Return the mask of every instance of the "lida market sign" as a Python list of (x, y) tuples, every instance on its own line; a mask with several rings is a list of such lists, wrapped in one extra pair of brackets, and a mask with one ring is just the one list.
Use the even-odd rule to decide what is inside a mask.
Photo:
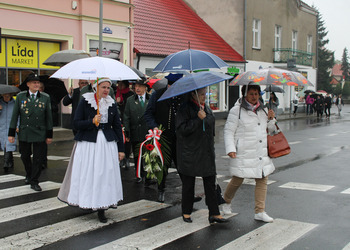
[(7, 39), (7, 45), (8, 67), (14, 67), (37, 68), (38, 66), (38, 43), (35, 41), (24, 40), (12, 39)]
[[(3, 37), (3, 49), (1, 54), (0, 52), (0, 67), (26, 68), (58, 68), (54, 66), (43, 65), (42, 63), (50, 56), (54, 53), (60, 51), (60, 44), (57, 42), (37, 41), (6, 38), (6, 50), (4, 45), (5, 41)], [(5, 52), (7, 56), (7, 65), (5, 62)]]

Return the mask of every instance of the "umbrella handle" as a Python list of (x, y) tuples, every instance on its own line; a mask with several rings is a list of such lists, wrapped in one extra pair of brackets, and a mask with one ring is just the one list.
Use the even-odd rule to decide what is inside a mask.
[[(197, 90), (195, 90), (196, 95), (198, 103), (199, 107), (200, 106), (200, 102)], [(205, 131), (205, 124), (203, 119), (203, 131)], [(202, 109), (201, 106), (200, 109)]]
[[(97, 106), (97, 115), (98, 115), (100, 114), (99, 109), (99, 104), (98, 97), (99, 93), (98, 82), (98, 77), (97, 79), (96, 94), (96, 98), (95, 98)], [(99, 121), (98, 123), (95, 119), (95, 123), (96, 127), (99, 126)]]

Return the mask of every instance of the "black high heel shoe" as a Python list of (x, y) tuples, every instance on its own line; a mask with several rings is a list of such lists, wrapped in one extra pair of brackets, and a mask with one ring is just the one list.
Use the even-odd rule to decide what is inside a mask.
[(183, 214), (182, 217), (184, 221), (184, 222), (188, 223), (192, 223), (192, 221), (191, 217), (185, 218)]
[(98, 217), (100, 222), (102, 223), (106, 223), (107, 222), (107, 218), (105, 216), (105, 211), (101, 209), (102, 210), (98, 210)]
[(228, 220), (224, 218), (220, 218), (213, 216), (209, 216), (209, 217), (208, 219), (210, 224), (217, 223), (225, 223), (229, 222)]

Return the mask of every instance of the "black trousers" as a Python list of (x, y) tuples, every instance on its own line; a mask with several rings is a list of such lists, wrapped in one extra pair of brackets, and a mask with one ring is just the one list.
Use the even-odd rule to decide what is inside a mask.
[[(170, 150), (169, 154), (171, 155), (167, 156), (166, 157), (163, 151), (163, 155), (165, 158), (169, 158), (170, 160), (165, 162), (164, 164), (166, 168), (166, 171), (164, 171), (163, 176), (162, 182), (159, 184), (158, 185), (158, 190), (160, 191), (164, 191), (165, 189), (165, 185), (168, 172), (168, 170), (171, 166), (172, 160), (177, 168), (176, 144), (176, 137), (174, 134), (168, 133), (169, 134), (164, 133), (166, 137), (167, 142), (168, 141)], [(180, 177), (181, 179), (181, 176)]]
[[(196, 177), (180, 174), (182, 182), (182, 214), (191, 214), (193, 209), (194, 197), (195, 179)], [(208, 207), (209, 211), (209, 216), (220, 215), (219, 206), (218, 208), (217, 199), (215, 185), (216, 175), (212, 175), (214, 176), (202, 177), (204, 186), (205, 196), (205, 202)]]
[[(132, 146), (131, 142), (126, 142), (124, 143), (125, 151), (125, 158), (128, 159), (129, 159), (131, 152)], [(134, 159), (135, 157), (135, 152), (134, 154)]]
[[(134, 141), (130, 143), (132, 148), (134, 158), (135, 174), (136, 176), (136, 171), (138, 160), (140, 146), (142, 142), (134, 142)], [(143, 158), (142, 160), (141, 158), (141, 162), (140, 173), (141, 177), (146, 177), (146, 172), (144, 170)]]
[[(29, 142), (19, 141), (19, 151), (21, 155), (21, 159), (24, 165), (26, 172), (26, 177), (30, 182), (31, 185), (38, 184), (39, 182), (38, 180), (40, 176), (43, 162), (46, 155), (45, 152), (46, 146), (46, 142)], [(32, 151), (33, 153), (33, 162), (31, 159)]]
[[(330, 116), (330, 107), (328, 106), (326, 106), (324, 110), (326, 115), (326, 116)], [(327, 113), (327, 111), (328, 111), (328, 112)]]

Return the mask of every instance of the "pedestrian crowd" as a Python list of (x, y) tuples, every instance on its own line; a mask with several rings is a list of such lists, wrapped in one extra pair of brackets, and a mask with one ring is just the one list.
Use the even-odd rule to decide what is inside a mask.
[[(275, 167), (267, 152), (267, 135), (274, 133), (279, 100), (275, 93), (271, 92), (267, 106), (262, 102), (260, 85), (244, 85), (241, 90), (242, 94), (230, 111), (224, 129), (224, 139), (232, 178), (228, 185), (220, 203), (216, 173), (214, 141), (215, 131), (215, 119), (210, 107), (206, 104), (207, 88), (202, 88), (180, 96), (158, 101), (164, 93), (183, 74), (170, 74), (166, 76), (168, 85), (156, 90), (151, 90), (147, 81), (118, 81), (115, 85), (109, 78), (100, 78), (95, 81), (79, 80), (78, 88), (70, 88), (63, 100), (63, 106), (72, 105), (71, 125), (75, 141), (64, 179), (57, 198), (69, 205), (97, 212), (100, 222), (107, 223), (105, 211), (110, 208), (116, 208), (123, 197), (123, 191), (120, 168), (130, 169), (131, 154), (133, 156), (135, 175), (135, 183), (148, 187), (156, 184), (158, 192), (156, 199), (160, 202), (165, 202), (168, 169), (175, 166), (182, 182), (182, 217), (184, 222), (191, 223), (194, 203), (203, 199), (195, 195), (195, 177), (202, 177), (205, 195), (205, 202), (209, 210), (208, 219), (209, 223), (225, 223), (229, 221), (220, 214), (232, 214), (231, 203), (235, 195), (245, 178), (255, 179), (255, 204), (254, 219), (265, 222), (272, 222), (273, 218), (265, 212), (268, 176), (274, 172)], [(4, 94), (0, 100), (0, 145), (4, 153), (4, 169), (7, 173), (14, 167), (13, 154), (19, 143), (19, 151), (26, 173), (25, 181), (34, 191), (41, 191), (39, 180), (41, 172), (47, 165), (47, 145), (52, 142), (53, 132), (53, 122), (50, 98), (36, 74), (30, 74), (26, 80), (27, 90), (18, 93), (15, 101), (12, 94)], [(160, 147), (164, 156), (161, 178), (152, 179), (146, 169), (142, 144), (150, 133), (159, 134), (167, 144)], [(332, 104), (336, 105), (340, 115), (344, 102), (340, 94), (334, 101), (329, 94), (325, 97), (311, 93), (305, 99), (307, 116), (317, 112), (317, 117), (322, 117), (324, 111), (326, 118), (330, 117), (330, 109)], [(296, 93), (293, 102), (293, 114), (297, 112), (299, 98)]]

